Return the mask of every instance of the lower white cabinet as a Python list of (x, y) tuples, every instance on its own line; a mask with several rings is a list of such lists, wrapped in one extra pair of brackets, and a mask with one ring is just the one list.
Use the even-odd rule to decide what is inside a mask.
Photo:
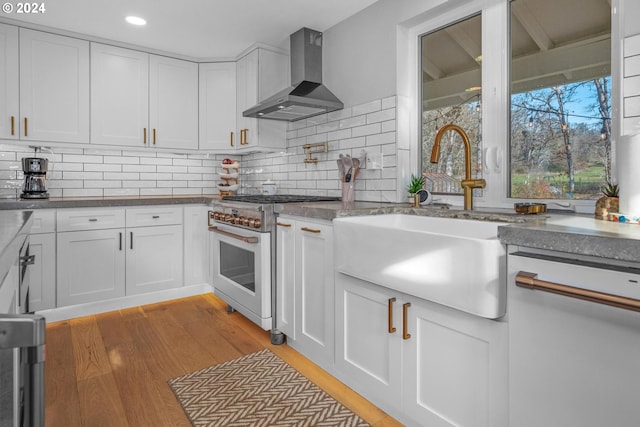
[(329, 368), (333, 366), (334, 344), (334, 286), (333, 263), (333, 228), (330, 223), (289, 217), (280, 217), (278, 221), (277, 250), (278, 261), (277, 278), (277, 289), (278, 299), (283, 309), (278, 312), (278, 326), (288, 337), (289, 344), (322, 367)]
[(57, 299), (59, 307), (91, 302), (125, 296), (125, 249), (124, 228), (65, 232), (57, 234)]
[(55, 308), (56, 304), (56, 263), (55, 259), (56, 241), (55, 233), (30, 234), (30, 254), (35, 255), (34, 262), (30, 267), (29, 306), (29, 311), (37, 311)]
[(183, 282), (183, 268), (182, 225), (163, 226), (127, 228), (126, 257), (126, 295), (132, 295), (168, 289), (181, 286)]
[(506, 326), (504, 322), (485, 319), (406, 295), (336, 272), (336, 352), (335, 363), (336, 375), (344, 382), (390, 414), (408, 425), (451, 426), (507, 426), (506, 395)]
[(209, 233), (206, 228), (208, 221), (208, 215), (209, 207), (202, 205), (184, 206), (184, 286), (209, 283), (209, 263), (210, 256)]
[(99, 301), (179, 287), (183, 285), (183, 243), (182, 206), (154, 206), (142, 208), (58, 209), (58, 230), (66, 230), (57, 234), (57, 302), (58, 307)]

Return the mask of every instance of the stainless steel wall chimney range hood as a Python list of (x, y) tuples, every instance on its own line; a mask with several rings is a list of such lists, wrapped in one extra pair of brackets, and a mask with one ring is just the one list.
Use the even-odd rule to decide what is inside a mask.
[(255, 106), (243, 112), (243, 116), (248, 117), (288, 121), (296, 121), (343, 108), (343, 103), (330, 91), (322, 83), (322, 33), (306, 28), (302, 28), (290, 36), (291, 79), (292, 86), (281, 91), (259, 103)]

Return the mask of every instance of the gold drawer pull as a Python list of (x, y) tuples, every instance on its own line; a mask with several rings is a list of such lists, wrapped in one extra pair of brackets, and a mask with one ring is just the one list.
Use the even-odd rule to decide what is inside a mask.
[(156, 130), (157, 129), (153, 128), (153, 145), (156, 145)]
[(404, 340), (407, 340), (411, 338), (411, 335), (407, 332), (408, 326), (408, 319), (407, 321), (408, 313), (408, 309), (411, 305), (411, 303), (407, 303), (403, 304), (403, 336), (402, 336)]
[(285, 227), (290, 227), (293, 225), (285, 223), (278, 222), (276, 223), (278, 226)]
[(395, 333), (396, 329), (393, 325), (393, 308), (395, 301), (396, 303), (396, 299), (395, 297), (393, 298), (389, 298), (388, 301), (388, 333)]
[(11, 134), (12, 136), (15, 135), (15, 117), (13, 116), (11, 116)]
[(230, 146), (233, 147), (234, 147), (234, 133), (232, 130), (230, 133)]
[(318, 229), (311, 229), (307, 227), (301, 227), (301, 230), (304, 231), (317, 234), (322, 232)]
[(28, 135), (28, 120), (26, 116), (24, 119), (24, 136), (27, 137)]
[(147, 128), (145, 128), (147, 127), (143, 128), (143, 144), (145, 144), (146, 146), (147, 138)]

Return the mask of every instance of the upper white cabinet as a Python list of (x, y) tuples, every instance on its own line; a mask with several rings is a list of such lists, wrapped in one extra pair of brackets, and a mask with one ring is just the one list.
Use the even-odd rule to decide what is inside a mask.
[(142, 147), (148, 143), (148, 136), (149, 86), (148, 82), (149, 74), (148, 54), (140, 52), (91, 42), (91, 142), (96, 144), (119, 145), (134, 147)]
[(237, 149), (243, 151), (254, 151), (258, 149), (286, 149), (286, 123), (281, 121), (267, 120), (243, 117), (242, 112), (255, 105), (260, 101), (287, 87), (289, 83), (288, 59), (286, 55), (262, 48), (256, 48), (238, 60), (236, 69), (237, 85), (237, 134), (234, 142)]
[(155, 55), (150, 55), (149, 80), (150, 84), (149, 99), (149, 116), (151, 132), (151, 145), (159, 148), (198, 149), (198, 63), (186, 61)]
[(89, 42), (73, 38), (20, 28), (20, 120), (19, 127), (20, 139), (28, 140), (87, 143), (89, 138)]
[(0, 24), (0, 138), (11, 139), (18, 139), (19, 135), (18, 131), (19, 111), (19, 72), (18, 49), (18, 27)]
[(199, 139), (199, 149), (204, 150), (233, 150), (238, 141), (235, 136), (236, 122), (236, 62), (220, 62), (220, 63), (199, 64), (199, 88), (200, 92), (199, 103), (200, 126)]
[(137, 147), (149, 146), (161, 148), (184, 149), (198, 149), (198, 65), (194, 63), (96, 43), (91, 43), (91, 95), (92, 122), (91, 143)]

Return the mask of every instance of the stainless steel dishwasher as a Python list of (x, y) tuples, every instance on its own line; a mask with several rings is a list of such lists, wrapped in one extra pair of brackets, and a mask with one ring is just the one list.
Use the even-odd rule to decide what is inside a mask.
[(631, 264), (613, 265), (606, 260), (560, 258), (551, 253), (516, 252), (509, 255), (508, 309), (509, 337), (509, 425), (521, 427), (558, 426), (566, 427), (637, 426), (640, 418), (640, 312), (640, 271)]

